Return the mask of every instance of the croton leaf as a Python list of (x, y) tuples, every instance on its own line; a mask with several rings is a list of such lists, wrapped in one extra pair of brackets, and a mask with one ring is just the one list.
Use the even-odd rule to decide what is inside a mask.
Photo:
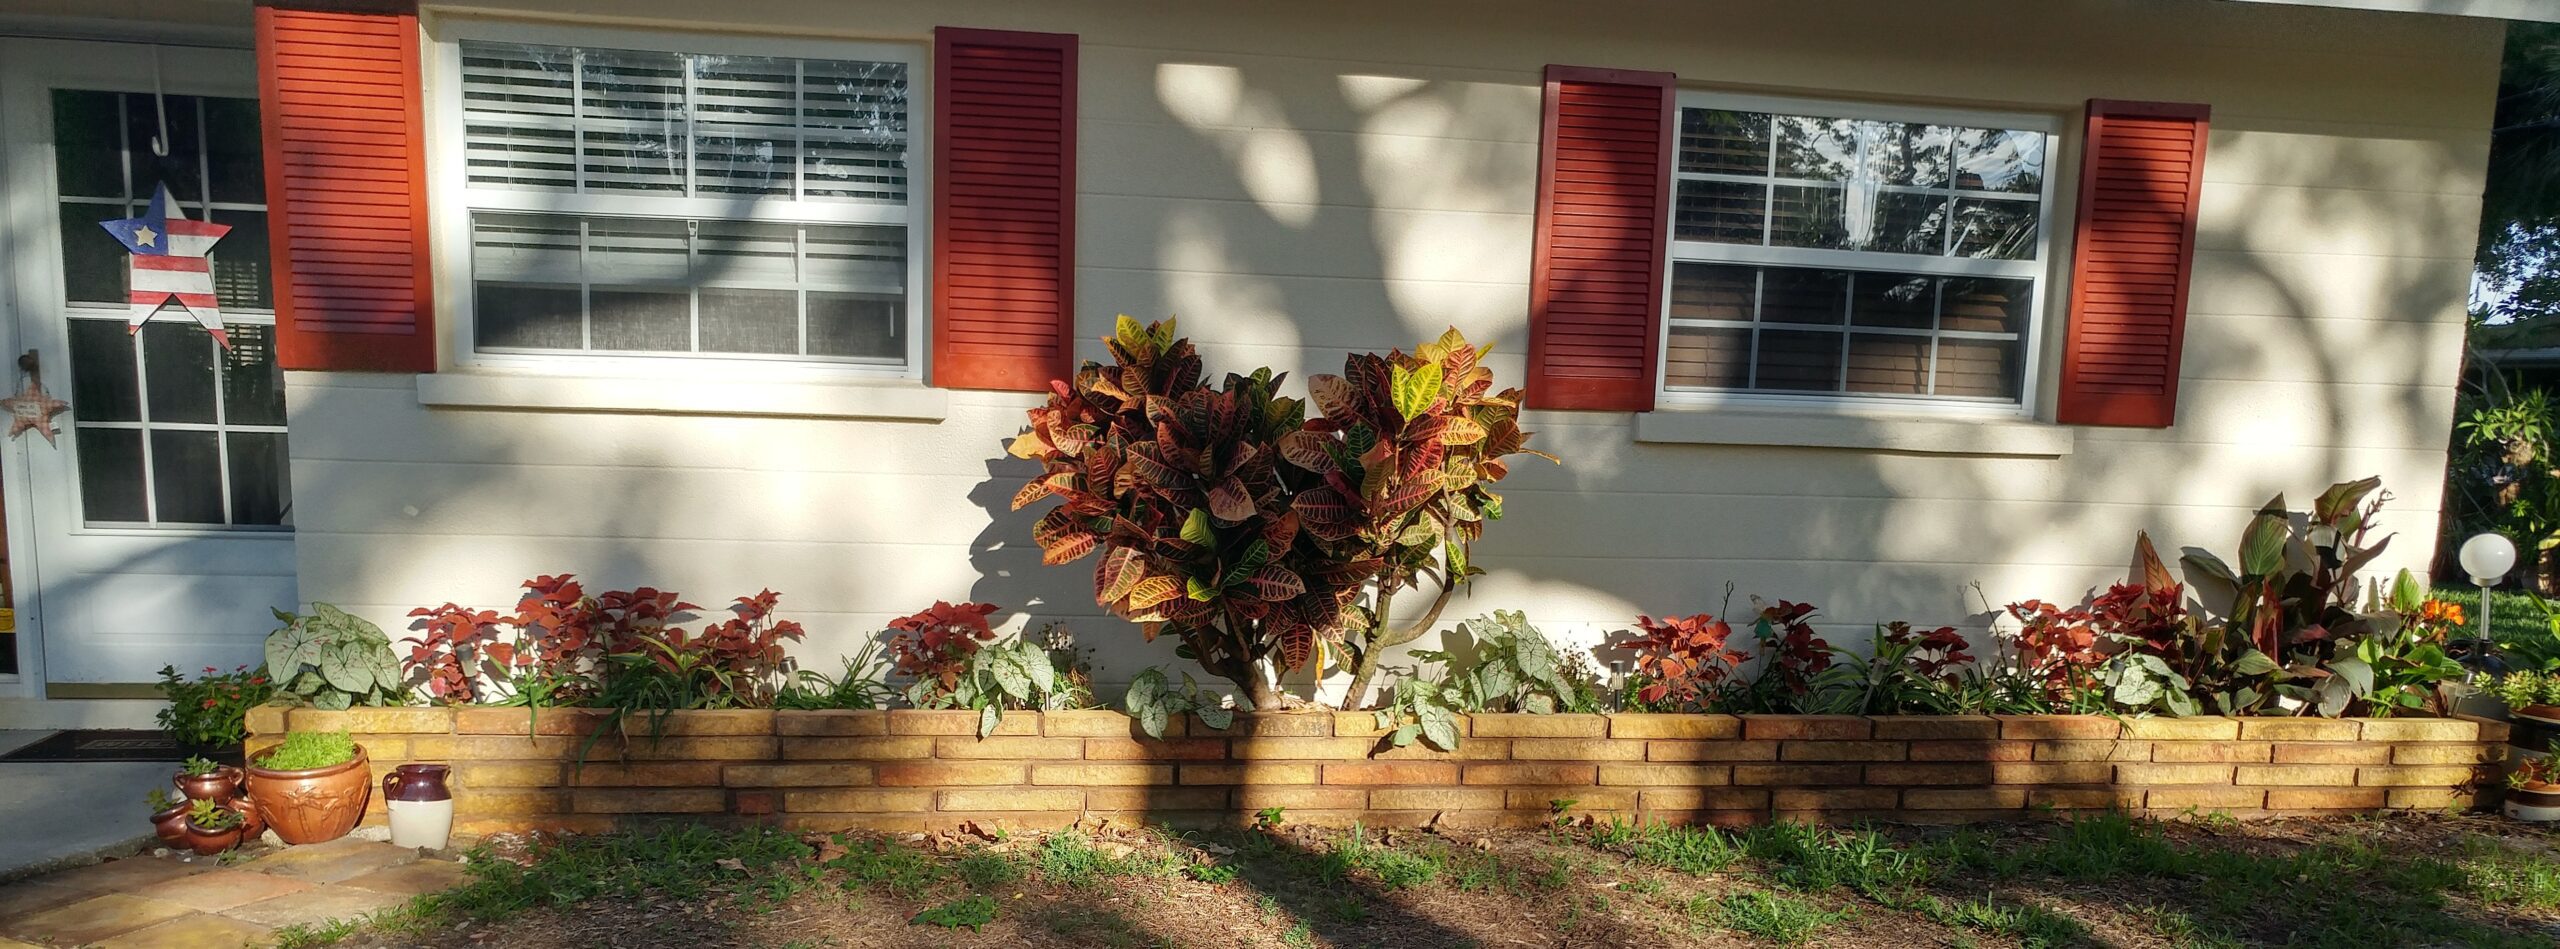
[(1487, 434), (1486, 428), (1471, 419), (1460, 416), (1450, 416), (1445, 418), (1446, 424), (1439, 432), (1439, 439), (1442, 444), (1450, 446), (1463, 446), (1476, 444), (1483, 441)]
[(1439, 398), (1443, 372), (1439, 365), (1428, 363), (1413, 369), (1397, 366), (1391, 369), (1391, 389), (1394, 408), (1402, 419), (1409, 421), (1422, 417)]
[(1135, 548), (1119, 547), (1106, 554), (1096, 569), (1096, 602), (1106, 604), (1120, 600), (1146, 576), (1140, 563), (1142, 555)]
[(1179, 533), (1180, 539), (1186, 542), (1206, 547), (1214, 545), (1217, 539), (1207, 510), (1195, 508), (1187, 513)]
[(1247, 579), (1258, 597), (1265, 600), (1280, 601), (1296, 598), (1306, 590), (1304, 580), (1296, 573), (1279, 565), (1266, 565), (1253, 572)]
[(1128, 607), (1135, 611), (1147, 610), (1174, 598), (1182, 593), (1183, 587), (1179, 580), (1171, 576), (1157, 575), (1144, 577), (1132, 584), (1125, 595)]
[(1280, 631), (1278, 644), (1282, 670), (1293, 670), (1307, 663), (1313, 652), (1315, 644), (1315, 632), (1311, 627), (1301, 624), (1291, 624)]
[(1278, 446), (1282, 458), (1301, 469), (1319, 473), (1337, 469), (1338, 465), (1330, 450), (1330, 441), (1319, 433), (1301, 430), (1288, 433), (1280, 438)]
[(1340, 494), (1330, 488), (1315, 488), (1298, 494), (1292, 501), (1292, 509), (1309, 525), (1331, 525), (1349, 522), (1355, 515), (1348, 501)]
[(1238, 478), (1230, 476), (1221, 480), (1209, 489), (1207, 496), (1211, 511), (1221, 520), (1231, 523), (1238, 523), (1252, 518), (1257, 512), (1252, 495)]

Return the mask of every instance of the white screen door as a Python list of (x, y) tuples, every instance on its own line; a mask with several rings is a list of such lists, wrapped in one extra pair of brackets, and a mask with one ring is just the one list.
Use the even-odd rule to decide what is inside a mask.
[[(248, 51), (0, 39), (1, 191), (14, 227), (3, 236), (15, 285), (11, 306), (15, 342), (0, 361), (12, 392), (24, 384), (16, 355), (33, 350), (45, 387), (72, 407), (58, 419), (58, 445), (30, 433), (7, 444), (12, 489), (10, 522), (34, 548), (21, 559), (22, 617), (48, 685), (148, 682), (164, 664), (190, 671), (258, 662), (260, 637), (275, 625), (269, 609), (296, 605), (283, 381), (273, 362), (273, 316), (254, 65)], [(208, 253), (229, 349), (173, 302), (132, 334), (128, 251), (99, 221), (142, 216), (155, 190), (166, 187), (175, 216), (231, 226)]]

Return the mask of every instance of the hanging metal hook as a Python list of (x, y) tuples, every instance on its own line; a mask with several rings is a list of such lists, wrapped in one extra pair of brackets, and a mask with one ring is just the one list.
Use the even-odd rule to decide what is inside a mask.
[(154, 100), (157, 123), (157, 132), (149, 141), (150, 150), (155, 157), (167, 157), (169, 153), (169, 141), (164, 92), (162, 86), (162, 77), (159, 46), (154, 45), (150, 49), (154, 90)]

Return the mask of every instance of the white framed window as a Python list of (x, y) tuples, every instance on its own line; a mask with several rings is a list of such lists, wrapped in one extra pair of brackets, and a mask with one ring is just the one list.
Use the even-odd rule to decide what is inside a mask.
[(1874, 405), (1977, 414), (2025, 414), (2033, 402), (2037, 334), (2049, 289), (2051, 159), (2058, 148), (2058, 121), (2051, 116), (1913, 108), (1688, 91), (1681, 93), (1660, 378), (1662, 401), (1669, 404)]
[(457, 351), (484, 365), (558, 364), (563, 360), (662, 372), (670, 359), (732, 363), (742, 375), (784, 371), (916, 378), (922, 354), (926, 174), (924, 53), (919, 45), (665, 33), (459, 19), (437, 25), (443, 82), (437, 84), (440, 179), (458, 188), (465, 209), (440, 223), (448, 268), (468, 271), (469, 292), (457, 295)]

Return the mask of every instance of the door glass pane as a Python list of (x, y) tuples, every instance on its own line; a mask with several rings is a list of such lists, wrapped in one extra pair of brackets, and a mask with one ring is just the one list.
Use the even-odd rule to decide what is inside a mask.
[(82, 421), (139, 421), (141, 408), (132, 337), (121, 320), (76, 319), (68, 321), (72, 363), (70, 370), (72, 417)]
[(151, 463), (159, 523), (222, 524), (224, 520), (220, 452), (217, 432), (184, 430), (159, 430), (151, 432)]
[(234, 425), (282, 425), (286, 423), (283, 378), (274, 361), (273, 328), (267, 325), (229, 324), (227, 328), (232, 347), (222, 357), (222, 375), (225, 416), (228, 423)]
[(206, 153), (213, 201), (263, 205), (266, 200), (260, 133), (261, 129), (257, 101), (244, 98), (208, 98), (203, 100), (206, 126), (215, 132), (207, 143)]
[(214, 353), (217, 347), (208, 333), (192, 322), (172, 322), (166, 313), (162, 319), (146, 323), (140, 335), (144, 351), (144, 382), (152, 422), (216, 423), (215, 394), (216, 381)]
[(279, 525), (285, 523), (290, 500), (285, 436), (281, 433), (233, 432), (225, 436), (229, 456), (233, 523), (247, 525)]
[(213, 213), (212, 220), (232, 227), (214, 246), (208, 256), (220, 307), (268, 311), (273, 308), (269, 262), (270, 251), (267, 215), (262, 212), (222, 209)]
[(166, 127), (165, 155), (155, 154), (149, 143), (163, 129), (152, 95), (145, 93), (125, 94), (126, 153), (133, 196), (146, 201), (158, 186), (165, 185), (173, 199), (187, 204), (188, 217), (201, 217), (203, 196), (201, 138), (198, 131), (197, 97), (174, 95), (165, 96)]
[(65, 297), (67, 302), (126, 305), (129, 297), (127, 251), (117, 239), (99, 226), (99, 222), (130, 216), (121, 205), (65, 201), (59, 207), (60, 238), (62, 247)]
[(120, 158), (122, 147), (117, 95), (113, 93), (75, 90), (55, 90), (52, 94), (58, 192), (63, 197), (77, 196), (121, 199), (126, 196)]
[(85, 520), (89, 522), (142, 522), (147, 520), (142, 472), (141, 432), (129, 429), (82, 428), (77, 433), (79, 472)]

